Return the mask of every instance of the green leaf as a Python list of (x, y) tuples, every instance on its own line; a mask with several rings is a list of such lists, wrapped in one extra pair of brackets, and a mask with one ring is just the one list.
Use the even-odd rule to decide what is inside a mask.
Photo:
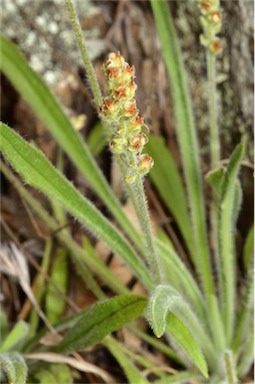
[(57, 384), (59, 383), (58, 379), (54, 376), (54, 374), (47, 369), (40, 369), (34, 376), (35, 380), (36, 378), (36, 383), (38, 380), (40, 384)]
[(119, 329), (142, 314), (145, 308), (146, 302), (146, 298), (135, 295), (120, 295), (108, 300), (103, 301), (96, 304), (84, 312), (79, 321), (76, 323), (75, 327), (69, 330), (60, 344), (53, 349), (57, 352), (67, 353), (79, 350), (84, 349), (99, 342), (107, 335)]
[(206, 294), (214, 294), (214, 289), (213, 276), (211, 268), (206, 226), (203, 191), (202, 185), (199, 156), (199, 149), (196, 131), (194, 125), (192, 107), (185, 71), (179, 46), (168, 4), (165, 0), (151, 0), (151, 4), (156, 24), (161, 46), (162, 53), (165, 64), (170, 86), (172, 93), (175, 106), (176, 128), (177, 136), (180, 148), (183, 167), (189, 200), (189, 204), (191, 213), (192, 233), (194, 238), (196, 262), (195, 265), (197, 271), (200, 275), (203, 287)]
[(28, 103), (58, 142), (68, 155), (109, 209), (117, 219), (127, 233), (138, 246), (141, 245), (139, 237), (134, 228), (127, 218), (105, 179), (100, 169), (93, 158), (85, 142), (83, 142), (80, 135), (73, 127), (57, 101), (41, 78), (30, 68), (25, 59), (17, 47), (1, 35), (0, 39), (1, 55), (0, 68), (21, 95)]
[[(200, 290), (196, 282), (190, 272), (186, 266), (182, 261), (173, 248), (165, 244), (157, 238), (156, 240), (156, 244), (161, 262), (164, 267), (166, 271), (166, 275), (170, 277), (172, 273), (178, 279), (180, 288), (176, 288), (180, 293), (184, 293), (188, 299), (196, 313), (198, 313), (201, 319), (203, 319), (205, 314), (205, 307), (203, 298)], [(169, 278), (169, 282), (173, 286), (171, 278)]]
[(104, 342), (104, 343), (118, 362), (124, 371), (129, 384), (149, 384), (149, 383), (142, 374), (136, 367), (133, 363), (122, 351), (117, 341), (112, 338), (107, 338)]
[(43, 220), (60, 241), (70, 252), (70, 254), (76, 265), (79, 265), (78, 270), (82, 275), (88, 268), (103, 280), (115, 293), (119, 294), (128, 293), (128, 289), (116, 276), (100, 258), (96, 253), (88, 252), (81, 246), (77, 244), (66, 230), (59, 231), (59, 224), (42, 206), (23, 185), (10, 169), (0, 161), (0, 169), (3, 173), (29, 205), (34, 212)]
[(27, 373), (28, 370), (25, 362), (22, 356), (18, 353), (14, 352), (15, 353), (1, 353), (0, 356), (0, 365), (6, 374), (10, 383), (13, 384), (24, 384), (26, 383)]
[(106, 145), (106, 140), (103, 133), (102, 123), (99, 120), (94, 126), (91, 131), (87, 139), (87, 143), (90, 150), (94, 156), (96, 156), (100, 154), (100, 153)]
[(236, 300), (235, 296), (236, 278), (235, 274), (236, 262), (234, 252), (233, 236), (232, 235), (234, 225), (233, 221), (235, 210), (237, 181), (237, 176), (241, 161), (244, 154), (244, 144), (239, 144), (231, 155), (222, 183), (220, 194), (220, 206), (218, 222), (219, 228), (219, 243), (218, 247), (219, 251), (220, 269), (220, 281), (221, 299), (222, 313), (225, 330), (227, 345), (230, 345), (234, 330), (235, 315), (235, 304)]
[(3, 342), (7, 336), (9, 332), (9, 328), (8, 321), (7, 317), (5, 313), (1, 308), (0, 310), (0, 329), (1, 343), (3, 343)]
[(172, 384), (183, 383), (202, 382), (203, 380), (203, 378), (199, 374), (192, 372), (188, 371), (184, 371), (172, 375), (168, 375), (165, 377), (159, 380), (154, 381), (154, 384), (167, 384), (174, 383)]
[(48, 364), (45, 367), (37, 370), (36, 374), (33, 375), (33, 378), (40, 381), (38, 382), (41, 384), (73, 384), (73, 380), (72, 375), (70, 369), (67, 365), (63, 364)]
[[(50, 275), (51, 279), (63, 294), (66, 294), (67, 290), (68, 278), (69, 271), (68, 264), (68, 255), (66, 250), (62, 248), (58, 248), (54, 256), (54, 259)], [(53, 324), (59, 321), (65, 309), (66, 305), (64, 298), (59, 296), (54, 286), (49, 283), (47, 290), (45, 300), (45, 306), (46, 316), (49, 321)]]
[(177, 167), (174, 159), (171, 153), (165, 144), (163, 138), (152, 135), (150, 135), (149, 140), (146, 146), (146, 150), (151, 155), (154, 160), (154, 165), (149, 175), (162, 199), (169, 210), (171, 212), (179, 227), (188, 247), (192, 257), (195, 258), (194, 249), (194, 243), (190, 229), (191, 226), (184, 187)]
[(250, 228), (246, 237), (243, 252), (243, 257), (244, 263), (246, 270), (248, 270), (252, 263), (254, 256), (254, 223)]
[(24, 341), (29, 331), (29, 325), (25, 322), (23, 320), (19, 320), (15, 325), (11, 331), (9, 333), (0, 347), (0, 352), (6, 352), (15, 348), (17, 351), (17, 349), (21, 350)]
[(169, 286), (163, 285), (158, 285), (152, 293), (149, 299), (146, 312), (146, 317), (152, 328), (155, 335), (159, 338), (165, 333), (167, 321), (167, 316), (169, 312), (171, 312), (179, 299), (179, 296), (174, 289)]
[(219, 167), (219, 168), (211, 170), (206, 174), (205, 179), (208, 184), (211, 185), (214, 190), (219, 197), (220, 193), (224, 176), (225, 170), (223, 167)]
[(168, 316), (167, 330), (171, 335), (182, 347), (197, 367), (206, 378), (208, 378), (208, 372), (207, 365), (200, 347), (192, 334), (189, 329), (177, 316), (172, 313), (169, 313)]
[(41, 152), (26, 142), (17, 134), (4, 124), (0, 122), (1, 134), (1, 138), (0, 147), (7, 159), (20, 174), (27, 183), (37, 188), (48, 196), (59, 203), (79, 220), (87, 226), (87, 228), (100, 238), (127, 263), (138, 277), (147, 287), (151, 286), (152, 282), (147, 269), (129, 244), (111, 223), (84, 197), (80, 194), (66, 178), (62, 174), (57, 171)]
[[(215, 352), (211, 345), (211, 341), (208, 336), (206, 330), (204, 330), (198, 319), (178, 292), (170, 286), (161, 284), (156, 287), (149, 298), (146, 311), (146, 316), (153, 330), (157, 337), (161, 337), (166, 330), (179, 342), (191, 359), (204, 374), (206, 365), (205, 359), (203, 353), (204, 352), (210, 362), (210, 366), (216, 365), (216, 359)], [(177, 324), (177, 328), (173, 325), (169, 327), (169, 315), (172, 319), (171, 315), (174, 315), (174, 319)], [(179, 327), (182, 323), (184, 334), (181, 333)], [(191, 349), (189, 343), (193, 342), (193, 349)], [(187, 335), (187, 340), (184, 339), (184, 335)]]

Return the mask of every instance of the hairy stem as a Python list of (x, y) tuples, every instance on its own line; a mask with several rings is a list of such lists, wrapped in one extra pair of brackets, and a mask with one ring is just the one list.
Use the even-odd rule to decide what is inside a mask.
[(138, 177), (133, 186), (134, 195), (136, 202), (135, 207), (140, 224), (144, 234), (146, 250), (147, 260), (149, 264), (154, 280), (156, 284), (160, 283), (162, 279), (161, 273), (159, 265), (159, 257), (158, 257), (155, 245), (154, 238), (152, 231), (151, 225), (146, 198), (145, 196), (143, 182), (142, 177)]
[(90, 60), (84, 40), (83, 34), (80, 25), (77, 14), (74, 7), (73, 0), (66, 0), (66, 4), (68, 11), (70, 15), (71, 22), (76, 36), (77, 41), (82, 57), (91, 89), (97, 106), (100, 106), (102, 103), (102, 96), (98, 81), (93, 67)]
[(217, 121), (217, 117), (216, 94), (216, 77), (215, 58), (215, 54), (211, 53), (209, 49), (207, 49), (207, 64), (208, 86), (208, 96), (210, 124), (210, 143), (211, 165), (211, 170), (217, 167), (219, 162), (220, 156), (220, 150), (219, 133)]

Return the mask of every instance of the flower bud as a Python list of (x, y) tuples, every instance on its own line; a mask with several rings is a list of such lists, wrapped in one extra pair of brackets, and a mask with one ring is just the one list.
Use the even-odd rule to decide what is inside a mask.
[(137, 175), (133, 174), (128, 174), (125, 179), (125, 180), (128, 184), (132, 184), (136, 181)]
[(138, 171), (141, 175), (145, 175), (150, 171), (154, 164), (154, 161), (151, 156), (147, 155), (148, 154), (144, 154), (140, 156), (139, 157), (139, 161), (137, 165), (137, 169)]
[(135, 135), (140, 133), (143, 125), (144, 125), (144, 119), (138, 115), (134, 116), (129, 119), (128, 128), (128, 134), (132, 134)]
[(128, 149), (133, 152), (141, 152), (144, 146), (148, 141), (148, 139), (146, 135), (142, 133), (141, 134), (135, 135), (130, 137), (129, 142)]
[(209, 46), (211, 52), (215, 54), (216, 55), (221, 53), (223, 48), (222, 45), (221, 39), (217, 37), (215, 37), (212, 41)]
[(126, 117), (130, 117), (134, 116), (138, 113), (138, 109), (137, 108), (135, 99), (131, 99), (133, 100), (129, 100), (124, 103), (124, 107), (123, 116)]
[(116, 136), (112, 138), (112, 140), (109, 145), (111, 150), (116, 153), (120, 153), (126, 150), (127, 144), (127, 139), (124, 137), (118, 137)]
[(114, 119), (118, 116), (119, 112), (119, 106), (117, 102), (113, 99), (110, 97), (106, 97), (101, 107), (100, 106), (100, 111), (103, 116), (109, 119)]
[(213, 10), (213, 1), (211, 0), (199, 0), (199, 5), (201, 12), (201, 13), (206, 14), (211, 11)]
[(108, 74), (110, 69), (116, 68), (120, 69), (124, 67), (125, 65), (125, 61), (120, 52), (116, 52), (116, 53), (113, 52), (109, 54), (107, 59), (104, 64), (104, 68), (107, 74)]
[(207, 19), (211, 22), (216, 24), (217, 23), (221, 22), (222, 16), (220, 10), (216, 10), (208, 14)]

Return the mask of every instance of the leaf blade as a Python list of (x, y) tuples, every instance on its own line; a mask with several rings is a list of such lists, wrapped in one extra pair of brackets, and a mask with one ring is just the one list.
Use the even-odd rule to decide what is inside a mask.
[(200, 274), (205, 294), (214, 294), (214, 284), (212, 276), (208, 243), (207, 236), (203, 193), (200, 166), (198, 141), (193, 119), (192, 108), (184, 66), (176, 34), (174, 28), (173, 21), (166, 0), (150, 0), (156, 24), (169, 81), (170, 88), (174, 96), (176, 121), (177, 129), (176, 131), (181, 152), (184, 172), (188, 195), (191, 216), (192, 228), (196, 251), (196, 270)]
[(25, 384), (26, 382), (27, 375), (28, 369), (24, 359), (19, 353), (14, 352), (12, 353), (1, 353), (0, 356), (0, 360), (1, 366), (5, 372), (7, 376), (10, 383), (17, 384)]
[(82, 140), (80, 135), (73, 127), (57, 101), (41, 78), (30, 68), (25, 59), (17, 47), (12, 43), (2, 36), (0, 36), (1, 55), (0, 68), (12, 83), (17, 90), (28, 103), (37, 115), (55, 138), (59, 144), (65, 151), (73, 162), (82, 173), (103, 201), (138, 247), (140, 246), (140, 240), (133, 226), (124, 214), (118, 201), (113, 194), (100, 169), (97, 165), (86, 143)]
[(144, 264), (138, 257), (129, 244), (117, 230), (86, 198), (82, 196), (64, 176), (52, 166), (43, 153), (26, 142), (17, 134), (4, 124), (0, 122), (1, 134), (1, 138), (0, 147), (6, 157), (27, 183), (37, 188), (42, 192), (62, 205), (79, 220), (87, 226), (95, 235), (104, 240), (108, 246), (123, 258), (123, 259), (147, 287), (151, 286), (152, 282), (151, 278)]
[(113, 298), (98, 303), (86, 310), (77, 323), (76, 323), (74, 328), (69, 330), (60, 344), (53, 349), (57, 352), (68, 353), (75, 350), (79, 350), (95, 344), (102, 340), (107, 335), (115, 331), (142, 314), (145, 308), (146, 302), (146, 298), (136, 295), (126, 294), (128, 295), (120, 295)]
[(154, 160), (154, 165), (149, 175), (152, 181), (168, 209), (173, 215), (180, 229), (188, 247), (192, 257), (194, 258), (194, 245), (190, 229), (191, 224), (187, 207), (187, 203), (186, 196), (182, 181), (174, 159), (171, 153), (165, 145), (163, 138), (152, 135), (151, 134), (149, 140), (145, 148)]
[(239, 144), (234, 151), (231, 156), (222, 182), (220, 194), (220, 205), (218, 223), (219, 226), (218, 239), (219, 258), (221, 267), (220, 270), (221, 307), (227, 342), (230, 346), (234, 330), (235, 294), (236, 277), (234, 268), (235, 264), (234, 247), (232, 233), (234, 225), (233, 224), (233, 216), (235, 197), (237, 178), (239, 167), (244, 154), (244, 144)]

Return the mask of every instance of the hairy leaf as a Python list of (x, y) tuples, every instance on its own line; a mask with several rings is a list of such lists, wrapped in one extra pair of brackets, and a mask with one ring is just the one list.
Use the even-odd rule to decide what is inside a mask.
[(246, 270), (248, 270), (252, 263), (254, 256), (254, 223), (249, 230), (249, 231), (245, 240), (244, 248), (243, 253), (243, 258)]
[(27, 183), (37, 188), (44, 193), (50, 198), (54, 199), (83, 223), (97, 236), (105, 241), (107, 245), (123, 258), (123, 259), (133, 270), (146, 286), (151, 286), (151, 279), (144, 265), (133, 250), (129, 244), (115, 228), (86, 198), (82, 196), (64, 176), (52, 166), (52, 165), (41, 152), (26, 142), (17, 134), (4, 124), (0, 122), (1, 134), (1, 138), (0, 147), (7, 159), (20, 174)]
[(151, 4), (161, 45), (162, 53), (165, 64), (170, 86), (175, 104), (176, 130), (181, 152), (182, 161), (189, 200), (192, 226), (191, 230), (194, 237), (195, 251), (196, 262), (195, 264), (197, 271), (200, 275), (204, 290), (208, 294), (214, 293), (213, 275), (211, 270), (209, 250), (208, 246), (203, 193), (199, 156), (199, 149), (196, 131), (194, 125), (191, 101), (189, 94), (188, 85), (186, 79), (186, 75), (176, 34), (174, 28), (173, 21), (166, 0), (151, 0)]
[(152, 293), (149, 299), (146, 312), (146, 316), (154, 332), (157, 337), (161, 337), (164, 333), (166, 328), (168, 312), (171, 312), (179, 299), (179, 296), (176, 291), (169, 286), (165, 285), (158, 285)]
[(85, 142), (83, 142), (80, 135), (74, 128), (65, 114), (57, 101), (41, 78), (29, 67), (24, 57), (15, 45), (2, 36), (0, 36), (1, 54), (0, 68), (21, 95), (28, 103), (68, 155), (106, 205), (115, 216), (124, 229), (138, 246), (140, 245), (140, 240), (134, 228), (128, 220), (106, 181), (100, 169), (93, 158)]
[(166, 330), (170, 333), (172, 337), (176, 339), (178, 343), (182, 346), (193, 362), (206, 377), (207, 375), (207, 365), (201, 348), (203, 347), (208, 356), (213, 358), (213, 352), (208, 344), (210, 341), (202, 330), (197, 320), (179, 294), (170, 285), (158, 285), (152, 293), (148, 301), (146, 312), (146, 316), (153, 330), (157, 337), (161, 337)]
[(67, 353), (83, 349), (100, 342), (105, 336), (119, 329), (139, 316), (142, 315), (146, 305), (146, 298), (139, 296), (129, 294), (131, 295), (122, 295), (100, 302), (99, 302), (84, 312), (79, 321), (76, 323), (74, 328), (69, 329), (62, 342), (58, 346), (53, 349), (57, 352)]
[(23, 342), (26, 337), (27, 336), (29, 331), (29, 327), (28, 323), (24, 322), (23, 320), (19, 320), (14, 326), (12, 330), (9, 333), (0, 347), (0, 352), (6, 352), (11, 350), (15, 348), (16, 350), (22, 348)]
[(12, 353), (0, 353), (0, 365), (6, 374), (10, 383), (13, 384), (26, 384), (27, 372), (28, 371), (27, 366), (23, 358), (19, 353), (14, 352)]
[(235, 209), (237, 181), (237, 176), (241, 161), (244, 154), (244, 145), (240, 144), (236, 148), (231, 156), (222, 182), (220, 194), (220, 206), (218, 224), (219, 222), (219, 246), (218, 244), (220, 263), (220, 281), (221, 295), (222, 313), (226, 336), (228, 345), (230, 345), (234, 329), (235, 295), (236, 278), (234, 249), (233, 238), (233, 221)]
[(161, 137), (157, 137), (151, 134), (146, 147), (147, 152), (154, 158), (154, 165), (149, 175), (157, 189), (165, 204), (174, 217), (180, 229), (188, 247), (192, 257), (195, 257), (194, 252), (194, 243), (190, 229), (191, 225), (190, 221), (185, 192), (179, 171), (178, 170), (174, 159), (170, 151), (166, 147), (164, 141)]

